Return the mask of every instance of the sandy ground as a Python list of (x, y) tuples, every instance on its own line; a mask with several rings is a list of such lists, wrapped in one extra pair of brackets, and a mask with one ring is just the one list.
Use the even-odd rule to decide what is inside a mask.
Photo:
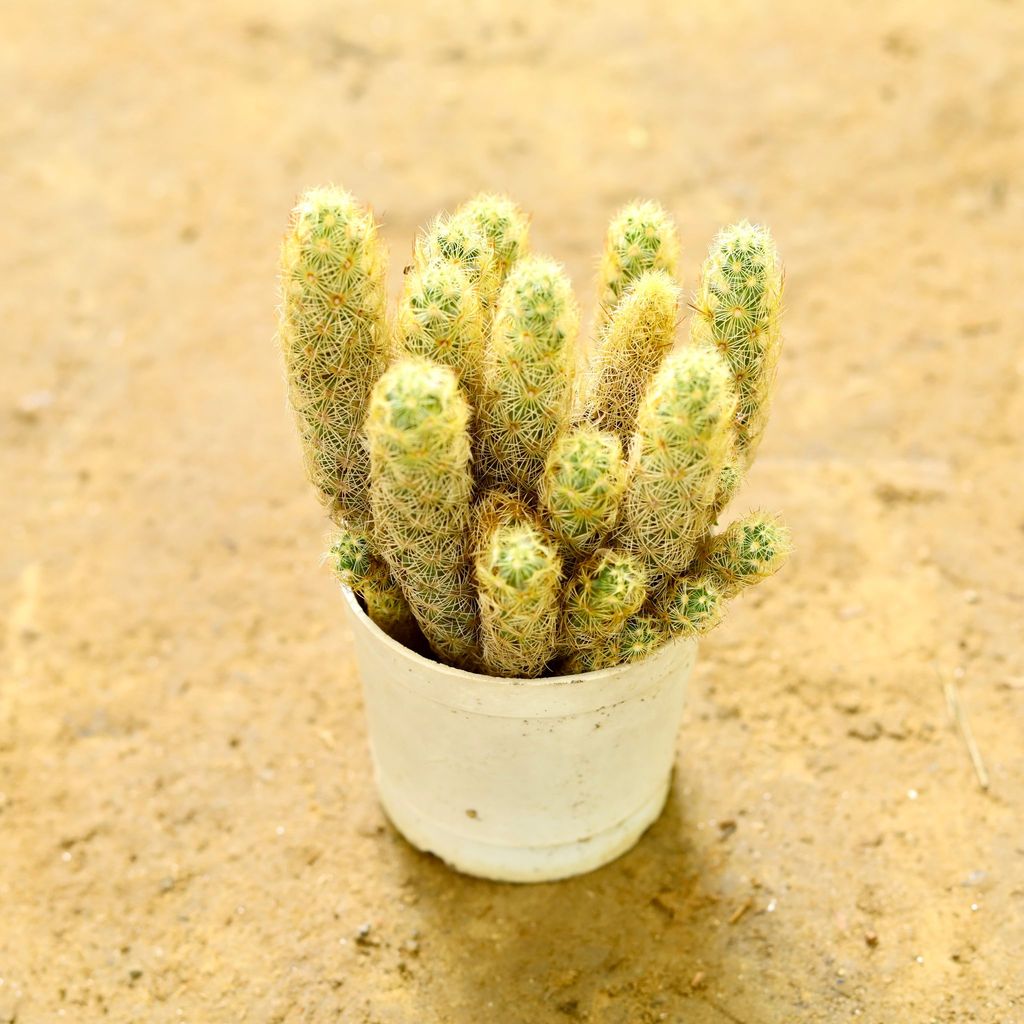
[[(1019, 3), (769, 4), (426, 4), (24, 2), (0, 10), (2, 347), (0, 539), (0, 1021), (545, 1023), (1024, 1022), (1024, 732), (1021, 238), (1024, 233), (1024, 14)], [(534, 215), (535, 245), (566, 262), (587, 305), (603, 226), (618, 204), (638, 194), (659, 197), (680, 220), (688, 288), (715, 227), (743, 215), (772, 224), (788, 265), (787, 345), (774, 423), (741, 502), (785, 510), (800, 549), (784, 576), (748, 597), (701, 651), (668, 811), (631, 854), (595, 874), (558, 885), (511, 887), (462, 878), (408, 847), (385, 823), (372, 791), (359, 692), (337, 589), (318, 564), (327, 527), (302, 476), (273, 339), (276, 250), (290, 204), (304, 185), (339, 180), (372, 203), (385, 224), (397, 281), (417, 224), (481, 187), (509, 189)], [(992, 781), (983, 793), (944, 703), (942, 680), (956, 683)]]

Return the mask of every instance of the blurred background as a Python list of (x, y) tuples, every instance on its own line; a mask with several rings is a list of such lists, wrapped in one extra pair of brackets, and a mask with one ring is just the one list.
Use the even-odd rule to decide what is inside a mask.
[[(1024, 942), (1024, 733), (1021, 234), (1024, 229), (1024, 11), (1012, 0), (885, 4), (635, 3), (130, 3), (34, 0), (0, 10), (0, 136), (3, 485), (0, 489), (0, 1024), (70, 1021), (435, 1022), (767, 1022), (1024, 1021), (1019, 954)], [(761, 503), (786, 514), (799, 550), (784, 574), (738, 603), (728, 623), (701, 646), (669, 809), (633, 852), (598, 873), (556, 885), (517, 888), (461, 878), (407, 846), (385, 822), (372, 790), (358, 687), (336, 586), (320, 562), (328, 527), (302, 474), (274, 340), (277, 248), (297, 193), (325, 181), (345, 184), (381, 218), (397, 285), (418, 225), (481, 189), (509, 191), (533, 216), (534, 248), (564, 261), (588, 310), (605, 223), (627, 199), (656, 197), (678, 218), (687, 292), (716, 228), (742, 216), (771, 225), (788, 269), (784, 351), (773, 423), (737, 509)], [(945, 684), (968, 717), (991, 784), (984, 791), (946, 706)]]

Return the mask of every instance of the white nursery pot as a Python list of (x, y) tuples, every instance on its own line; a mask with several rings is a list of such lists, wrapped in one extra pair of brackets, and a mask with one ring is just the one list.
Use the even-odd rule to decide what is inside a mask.
[(508, 679), (465, 672), (422, 657), (391, 639), (369, 619), (350, 590), (344, 590), (365, 697), (369, 736), (379, 796), (387, 816), (413, 846), (436, 855), (461, 872), (500, 881), (535, 882), (558, 879), (594, 870), (630, 849), (661, 812), (667, 796), (686, 687), (696, 656), (696, 640), (674, 640), (644, 661), (595, 672), (537, 679)]

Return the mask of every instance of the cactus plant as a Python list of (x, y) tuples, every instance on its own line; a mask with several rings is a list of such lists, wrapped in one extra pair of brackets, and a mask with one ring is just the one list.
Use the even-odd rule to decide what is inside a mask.
[(528, 252), (529, 220), (525, 213), (507, 196), (485, 193), (481, 193), (460, 206), (453, 217), (457, 222), (470, 224), (491, 242), (497, 267), (498, 286), (502, 283), (514, 263)]
[(657, 610), (662, 616), (672, 636), (699, 636), (705, 634), (721, 622), (725, 608), (725, 590), (716, 576), (709, 572), (697, 576), (680, 578), (671, 583), (666, 592), (656, 602)]
[(393, 365), (376, 384), (372, 392), (366, 424), (371, 460), (371, 493), (377, 546), (406, 596), (422, 632), (436, 653), (458, 665), (473, 666), (478, 662), (477, 609), (468, 566), (468, 541), (473, 482), (470, 470), (469, 406), (460, 392), (456, 376), (450, 369), (423, 359), (408, 358)]
[(560, 644), (564, 650), (584, 650), (618, 634), (628, 619), (639, 610), (646, 597), (646, 572), (638, 559), (628, 553), (611, 549), (602, 549), (581, 565), (567, 585), (563, 605)]
[(539, 488), (539, 504), (546, 514), (548, 527), (562, 543), (570, 557), (579, 557), (596, 548), (615, 526), (620, 502), (626, 485), (627, 471), (623, 458), (621, 445), (615, 435), (583, 425), (562, 436), (556, 443), (548, 456)]
[(737, 443), (745, 466), (751, 463), (762, 438), (767, 421), (781, 347), (780, 322), (783, 276), (774, 241), (766, 228), (743, 221), (722, 231), (712, 244), (702, 270), (698, 291), (693, 302), (694, 314), (691, 324), (691, 337), (695, 343), (714, 344), (726, 357), (735, 380), (738, 400), (736, 415)]
[(422, 269), (434, 262), (444, 262), (463, 271), (476, 290), (482, 305), (487, 311), (493, 306), (501, 280), (501, 270), (492, 242), (471, 218), (439, 215), (417, 239), (414, 251), (414, 266)]
[(789, 531), (776, 516), (758, 510), (731, 524), (722, 534), (711, 538), (702, 559), (703, 568), (713, 575), (725, 597), (731, 597), (777, 572), (789, 556), (792, 547)]
[(680, 247), (676, 228), (671, 218), (659, 204), (651, 201), (639, 201), (628, 204), (619, 211), (609, 224), (599, 268), (597, 326), (599, 330), (611, 315), (631, 284), (647, 271), (656, 270), (666, 271), (671, 279), (677, 273)]
[(549, 448), (568, 422), (579, 315), (572, 288), (562, 268), (550, 259), (527, 255), (514, 266), (502, 288), (484, 361), (483, 384), (476, 413), (482, 464), (480, 474), (488, 486), (532, 490), (542, 473)]
[(308, 473), (332, 519), (337, 523), (347, 520), (364, 527), (369, 521), (370, 506), (367, 488), (369, 460), (361, 432), (369, 390), (385, 368), (388, 354), (385, 314), (386, 254), (371, 213), (341, 188), (327, 187), (308, 190), (295, 207), (281, 253), (281, 306), (279, 336), (285, 362), (289, 393), (297, 418)]
[(458, 376), (469, 398), (473, 400), (479, 387), (485, 343), (485, 321), (483, 307), (476, 289), (463, 269), (444, 260), (434, 260), (421, 267), (414, 266), (405, 277), (403, 290), (399, 302), (396, 329), (397, 353), (428, 358), (452, 368)]
[(525, 677), (539, 674), (555, 652), (561, 560), (554, 545), (548, 541), (534, 523), (524, 520), (498, 522), (484, 541), (476, 557), (476, 577), (479, 590), (483, 660), (488, 672), (498, 676)]
[(309, 190), (296, 205), (282, 251), (280, 341), (310, 476), (338, 527), (329, 557), (341, 582), (361, 598), (371, 619), (405, 644), (426, 640), (436, 657), (457, 667), (509, 677), (531, 677), (559, 665), (573, 674), (640, 660), (673, 637), (700, 637), (720, 623), (729, 599), (779, 569), (790, 549), (789, 533), (776, 517), (762, 512), (747, 514), (717, 533), (719, 518), (738, 489), (763, 434), (780, 348), (781, 266), (768, 230), (744, 222), (720, 232), (709, 252), (695, 296), (687, 346), (676, 349), (678, 237), (669, 215), (654, 202), (632, 202), (612, 218), (600, 264), (596, 347), (585, 374), (577, 375), (579, 312), (570, 282), (556, 261), (528, 253), (529, 219), (510, 198), (484, 193), (433, 220), (416, 241), (392, 325), (386, 320), (385, 255), (372, 215), (341, 188)]
[(726, 363), (714, 349), (702, 347), (683, 349), (668, 356), (643, 400), (638, 416), (634, 455), (635, 462), (623, 502), (621, 535), (623, 544), (642, 557), (651, 570), (678, 574), (688, 566), (696, 552), (709, 507), (716, 494), (718, 479), (733, 444), (731, 429), (736, 400)]
[(401, 589), (392, 577), (386, 565), (374, 554), (371, 538), (366, 533), (343, 526), (335, 535), (329, 554), (335, 572), (340, 582), (362, 598), (366, 606), (367, 613), (376, 624), (396, 640), (408, 644), (414, 639), (416, 631), (415, 620)]
[(665, 356), (673, 346), (679, 309), (680, 290), (667, 272), (660, 270), (643, 272), (628, 289), (604, 328), (584, 389), (585, 417), (602, 429), (614, 432), (626, 443), (635, 429), (637, 410), (643, 395)]
[(617, 633), (607, 637), (592, 646), (573, 653), (565, 662), (564, 667), (570, 673), (595, 671), (643, 660), (662, 646), (671, 637), (668, 628), (662, 617), (652, 612), (641, 611), (628, 618)]

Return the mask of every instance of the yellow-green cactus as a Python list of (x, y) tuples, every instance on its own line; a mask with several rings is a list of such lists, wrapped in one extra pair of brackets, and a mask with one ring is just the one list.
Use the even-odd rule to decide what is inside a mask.
[(478, 662), (477, 610), (468, 561), (473, 483), (470, 467), (469, 408), (453, 371), (426, 360), (409, 358), (394, 364), (373, 388), (366, 425), (371, 459), (371, 486), (376, 546), (401, 587), (421, 629), (436, 654), (454, 664), (472, 669)]
[(568, 279), (557, 262), (537, 256), (527, 256), (515, 263), (502, 288), (484, 361), (483, 385), (477, 408), (477, 426), (481, 465), (479, 474), (488, 486), (534, 491), (550, 448), (568, 421), (575, 361), (574, 345), (579, 323), (578, 308)]
[(560, 647), (565, 650), (583, 650), (619, 633), (627, 620), (640, 609), (646, 597), (646, 572), (638, 559), (628, 553), (611, 549), (601, 549), (581, 565), (566, 586), (560, 629)]
[(722, 620), (725, 608), (725, 596), (723, 588), (714, 574), (705, 573), (694, 577), (682, 577), (673, 582), (656, 603), (656, 610), (661, 614), (673, 636), (698, 636), (706, 634)]
[(673, 346), (678, 318), (681, 290), (668, 273), (660, 270), (644, 271), (629, 288), (615, 309), (601, 336), (584, 388), (584, 417), (602, 429), (616, 433), (624, 442), (628, 441), (635, 428), (637, 410), (642, 397), (664, 358)]
[(713, 348), (686, 348), (669, 354), (641, 403), (633, 447), (633, 468), (622, 507), (621, 543), (642, 558), (651, 571), (678, 575), (691, 563), (706, 528), (708, 506), (714, 501), (718, 478), (733, 446), (732, 423), (736, 400), (726, 362)]
[(340, 582), (362, 598), (368, 615), (381, 629), (400, 642), (409, 644), (416, 635), (415, 620), (401, 590), (392, 577), (387, 565), (374, 554), (370, 538), (366, 533), (343, 525), (334, 538), (329, 554), (332, 567)]
[(280, 274), (282, 298), (279, 335), (285, 363), (290, 399), (297, 417), (307, 471), (333, 521), (367, 526), (371, 508), (367, 491), (369, 462), (362, 431), (370, 389), (387, 365), (388, 347), (385, 319), (386, 293), (386, 254), (371, 213), (341, 188), (325, 187), (307, 191), (295, 207), (281, 253)]
[(726, 597), (731, 597), (777, 572), (786, 561), (792, 549), (790, 532), (775, 515), (756, 510), (742, 519), (734, 522), (721, 534), (711, 538), (701, 560), (703, 569), (713, 577)]
[(768, 229), (745, 221), (721, 231), (712, 244), (702, 270), (699, 287), (693, 302), (694, 315), (691, 321), (691, 337), (695, 342), (713, 344), (723, 353), (729, 364), (736, 384), (737, 396), (736, 427), (739, 451), (745, 466), (752, 462), (766, 426), (781, 347), (780, 320), (783, 285), (783, 273), (774, 242)]
[(481, 546), (476, 558), (476, 576), (479, 593), (483, 658), (487, 671), (494, 675), (527, 678), (539, 675), (555, 653), (560, 586), (561, 561), (555, 546), (529, 520), (497, 524)]
[(547, 518), (547, 525), (572, 557), (579, 557), (597, 548), (614, 527), (627, 479), (627, 471), (618, 437), (584, 424), (562, 436), (549, 452), (539, 489), (540, 505)]
[(677, 274), (680, 247), (676, 228), (671, 218), (658, 203), (651, 201), (637, 201), (624, 206), (610, 222), (600, 263), (598, 282), (598, 312), (597, 325), (599, 329), (611, 315), (631, 284), (647, 271), (663, 270), (672, 278)]
[(670, 637), (668, 627), (661, 617), (650, 612), (641, 611), (628, 618), (619, 632), (599, 642), (593, 646), (573, 653), (564, 664), (564, 670), (570, 673), (595, 671), (644, 660), (665, 644)]
[(414, 265), (422, 269), (433, 262), (444, 262), (463, 271), (475, 289), (485, 312), (493, 307), (501, 281), (501, 270), (492, 242), (470, 218), (439, 215), (417, 239), (414, 252)]
[(513, 264), (528, 252), (529, 218), (508, 196), (482, 193), (458, 207), (454, 215), (456, 221), (470, 223), (491, 242), (497, 264), (499, 287), (507, 275)]
[(456, 372), (469, 398), (473, 400), (480, 383), (485, 342), (485, 316), (477, 291), (464, 270), (443, 260), (435, 260), (423, 266), (413, 267), (406, 276), (399, 303), (396, 327), (396, 341), (399, 355), (421, 356), (450, 367)]

